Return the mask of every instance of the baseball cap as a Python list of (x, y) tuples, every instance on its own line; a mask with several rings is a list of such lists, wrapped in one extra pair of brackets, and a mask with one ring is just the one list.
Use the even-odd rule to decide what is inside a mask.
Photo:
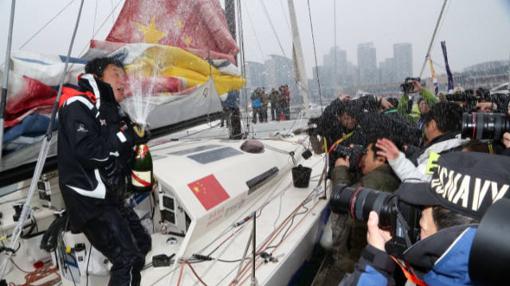
[(431, 182), (423, 183), (402, 183), (396, 193), (402, 201), (415, 205), (426, 206), (441, 206), (469, 217), (481, 219), (486, 211), (493, 203), (502, 198), (510, 198), (510, 158), (505, 156), (471, 152), (450, 152), (440, 156), (435, 164)]

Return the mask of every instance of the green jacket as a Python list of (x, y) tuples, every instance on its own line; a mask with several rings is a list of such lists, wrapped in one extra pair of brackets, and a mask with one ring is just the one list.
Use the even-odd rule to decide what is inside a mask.
[[(411, 114), (407, 114), (407, 106), (409, 99), (409, 95), (405, 94), (400, 98), (399, 103), (397, 108), (399, 113), (414, 121), (418, 121), (419, 115), (418, 109), (413, 107)], [(425, 101), (429, 107), (431, 107), (439, 101), (437, 97), (433, 94), (433, 92), (425, 88), (421, 88), (423, 89), (420, 91), (420, 95)]]
[[(364, 187), (376, 190), (388, 192), (392, 192), (396, 190), (400, 185), (400, 181), (393, 171), (391, 167), (387, 164), (386, 164), (374, 170), (360, 179), (358, 183)], [(354, 183), (351, 177), (347, 167), (342, 166), (338, 166), (334, 168), (333, 177), (333, 181), (334, 185), (341, 184), (346, 184), (350, 185)]]

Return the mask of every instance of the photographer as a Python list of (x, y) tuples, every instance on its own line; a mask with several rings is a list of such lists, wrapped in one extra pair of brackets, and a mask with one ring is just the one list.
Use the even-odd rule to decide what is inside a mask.
[[(418, 120), (418, 126), (421, 131), (420, 122), (422, 116), (428, 112), (432, 106), (439, 102), (438, 98), (429, 90), (422, 86), (419, 79), (407, 78), (405, 83), (401, 85), (401, 88), (404, 93), (400, 99), (397, 109), (398, 109), (399, 113), (405, 116), (412, 112), (412, 106), (408, 103), (410, 102), (409, 95), (415, 93), (419, 93), (420, 97), (418, 104), (419, 109), (420, 113), (420, 117)], [(413, 118), (412, 114), (410, 118)]]
[[(321, 285), (325, 283), (325, 280), (339, 282), (342, 278), (343, 274), (353, 272), (355, 262), (359, 259), (361, 251), (367, 245), (366, 236), (367, 229), (364, 223), (354, 221), (346, 215), (338, 215), (333, 213), (330, 217), (333, 234), (333, 243), (332, 250), (327, 259), (331, 261), (321, 268), (314, 285)], [(362, 177), (358, 180), (354, 179), (349, 169), (351, 164), (356, 164), (358, 160), (352, 160), (352, 157), (342, 157), (337, 159), (333, 173), (333, 185), (344, 184), (376, 189), (387, 192), (392, 192), (396, 190), (400, 184), (398, 177), (394, 173), (384, 157), (376, 156), (375, 138), (365, 149), (359, 162), (360, 170)]]
[(425, 174), (426, 165), (430, 152), (440, 153), (444, 153), (457, 150), (463, 144), (469, 140), (461, 140), (458, 136), (461, 128), (462, 111), (458, 105), (448, 102), (441, 102), (434, 105), (426, 116), (424, 133), (426, 142), (424, 146), (417, 152), (411, 155), (409, 159), (401, 152), (393, 142), (387, 139), (379, 140), (375, 146), (382, 150), (377, 153), (378, 155), (386, 157), (390, 165), (398, 176), (401, 181), (412, 179), (426, 181), (430, 181), (430, 176)]
[[(441, 156), (437, 162), (432, 181), (428, 183), (403, 183), (397, 192), (398, 205), (405, 204), (421, 211), (419, 222), (419, 240), (411, 245), (408, 241), (405, 248), (395, 248), (395, 236), (403, 231), (397, 232), (391, 226), (388, 231), (387, 220), (397, 219), (397, 216), (389, 216), (387, 211), (382, 211), (384, 207), (363, 206), (363, 213), (368, 215), (368, 209), (372, 209), (368, 217), (367, 246), (364, 250), (354, 273), (345, 278), (340, 285), (393, 285), (392, 272), (398, 264), (406, 274), (407, 279), (417, 285), (472, 285), (468, 265), (470, 252), (477, 229), (476, 223), (480, 221), (489, 206), (501, 198), (510, 196), (510, 162), (502, 156), (475, 153), (453, 152)], [(483, 185), (492, 185), (492, 191), (488, 193), (480, 191)], [(413, 221), (404, 216), (408, 224), (407, 231), (414, 229)], [(360, 213), (356, 209), (350, 213)], [(483, 171), (490, 168), (490, 173)], [(345, 193), (344, 189), (337, 190)]]

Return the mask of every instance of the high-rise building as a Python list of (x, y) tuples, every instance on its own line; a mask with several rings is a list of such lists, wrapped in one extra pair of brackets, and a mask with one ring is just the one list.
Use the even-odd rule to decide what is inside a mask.
[(408, 43), (396, 43), (393, 47), (394, 58), (395, 64), (395, 72), (396, 80), (400, 82), (400, 81), (404, 81), (406, 77), (413, 77), (413, 63), (412, 48), (412, 44)]
[(358, 52), (357, 56), (358, 60), (359, 76), (359, 80), (361, 85), (372, 85), (378, 83), (378, 75), (377, 64), (376, 49), (373, 43), (369, 42), (370, 43), (363, 43), (358, 45), (357, 52)]
[(379, 64), (379, 79), (381, 84), (394, 83), (398, 81), (396, 77), (395, 61), (394, 58), (387, 58), (387, 59)]
[(265, 68), (264, 64), (256, 62), (247, 61), (246, 64), (246, 87), (249, 91), (254, 89), (258, 87), (261, 87), (266, 85), (265, 80)]
[[(329, 53), (324, 56), (323, 61), (323, 65), (326, 69), (329, 76), (330, 81), (329, 83), (331, 87), (337, 88), (343, 86), (350, 85), (354, 84), (347, 79), (351, 78), (348, 73), (351, 69), (352, 65), (347, 60), (347, 52), (337, 47), (332, 47)], [(336, 66), (336, 71), (334, 70)]]
[(266, 90), (270, 90), (272, 88), (277, 88), (281, 85), (288, 84), (291, 94), (291, 104), (297, 104), (302, 102), (301, 98), (298, 94), (298, 90), (296, 84), (295, 76), (294, 67), (292, 59), (283, 56), (277, 55), (270, 55), (270, 59), (266, 60), (264, 64), (265, 68), (265, 84)]

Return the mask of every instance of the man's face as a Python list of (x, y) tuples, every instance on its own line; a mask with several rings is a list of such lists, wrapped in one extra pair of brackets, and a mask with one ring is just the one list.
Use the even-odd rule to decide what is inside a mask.
[(420, 225), (420, 239), (424, 239), (436, 233), (437, 231), (437, 227), (433, 219), (432, 211), (433, 207), (427, 207), (423, 209), (419, 223)]
[(430, 109), (427, 103), (423, 100), (421, 102), (420, 100), (419, 107), (418, 105), (420, 114), (425, 114), (429, 112), (430, 110)]
[(384, 159), (376, 155), (372, 149), (373, 143), (371, 143), (366, 147), (366, 152), (362, 157), (360, 161), (360, 168), (363, 175), (366, 175), (374, 170), (384, 164)]
[(102, 76), (101, 80), (107, 83), (112, 87), (116, 101), (119, 103), (125, 98), (125, 87), (126, 75), (125, 71), (121, 68), (110, 63), (105, 69)]
[(344, 112), (339, 116), (339, 120), (342, 126), (347, 129), (349, 130), (353, 130), (356, 126), (356, 119)]

